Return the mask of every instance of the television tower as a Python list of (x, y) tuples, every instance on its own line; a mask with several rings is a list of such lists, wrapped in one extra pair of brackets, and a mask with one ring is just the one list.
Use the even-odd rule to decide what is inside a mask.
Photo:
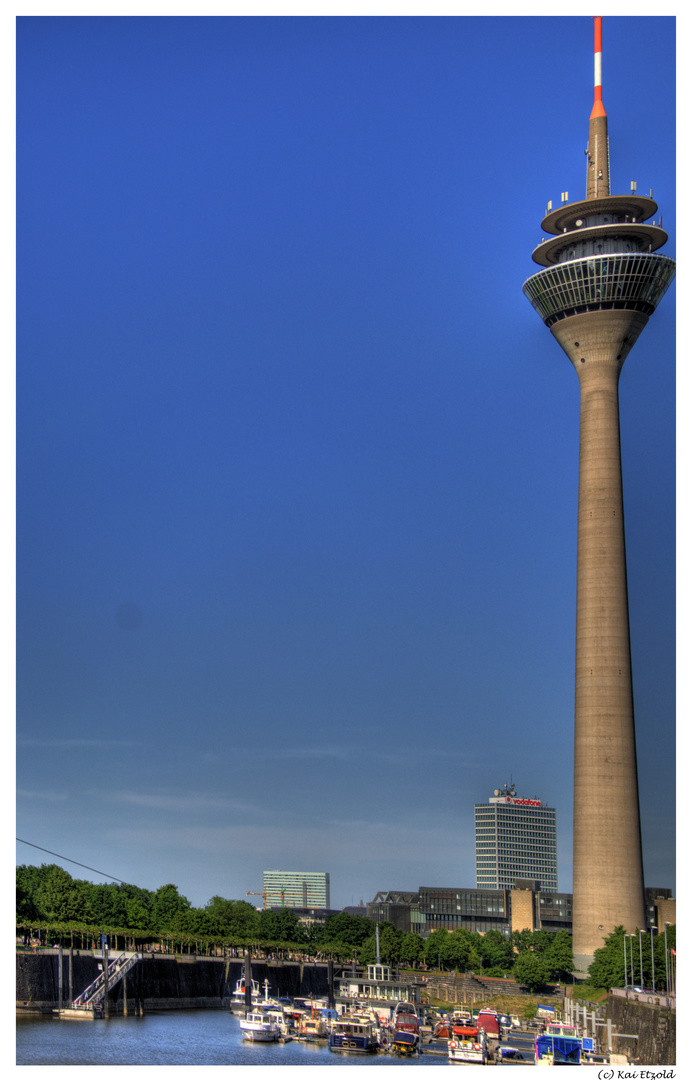
[(611, 195), (607, 118), (602, 100), (601, 51), (601, 17), (594, 17), (594, 101), (589, 121), (586, 200), (570, 204), (565, 191), (560, 208), (548, 208), (541, 227), (553, 237), (538, 246), (531, 257), (544, 269), (527, 280), (522, 289), (576, 368), (580, 384), (580, 419), (576, 641), (573, 874), (573, 947), (577, 971), (586, 971), (596, 951), (616, 926), (623, 925), (629, 934), (646, 927), (631, 668), (619, 425), (618, 380), (624, 361), (674, 277), (675, 262), (656, 252), (668, 239), (660, 224), (648, 223), (658, 210), (652, 197), (637, 196), (634, 182), (628, 195)]

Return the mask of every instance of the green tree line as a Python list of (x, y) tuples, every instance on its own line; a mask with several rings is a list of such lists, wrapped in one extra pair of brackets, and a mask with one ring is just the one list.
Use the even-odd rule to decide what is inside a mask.
[[(170, 950), (209, 954), (220, 949), (251, 947), (284, 955), (295, 951), (371, 963), (376, 959), (376, 934), (372, 920), (340, 911), (329, 916), (323, 925), (304, 926), (292, 908), (259, 911), (246, 901), (213, 896), (202, 908), (196, 908), (170, 883), (152, 891), (125, 884), (98, 884), (74, 878), (58, 865), (17, 866), (17, 926), (26, 933), (35, 930), (46, 944), (57, 942), (95, 948), (103, 932), (114, 938), (113, 946), (140, 948), (153, 941)], [(566, 932), (529, 931), (515, 932), (509, 938), (495, 929), (482, 934), (463, 929), (434, 931), (425, 939), (416, 933), (400, 931), (388, 922), (379, 927), (380, 958), (384, 963), (403, 967), (477, 973), (498, 977), (511, 976), (533, 991), (546, 983), (569, 978), (573, 963), (571, 935)]]
[(16, 927), (27, 934), (33, 929), (39, 932), (44, 943), (63, 942), (94, 948), (103, 932), (113, 937), (115, 946), (138, 948), (154, 942), (177, 951), (210, 953), (221, 948), (254, 947), (286, 953), (290, 950), (353, 958), (374, 929), (373, 923), (365, 918), (341, 912), (330, 915), (323, 926), (304, 926), (292, 908), (259, 911), (246, 901), (213, 896), (202, 908), (196, 908), (170, 882), (153, 891), (122, 883), (97, 884), (73, 877), (56, 864), (39, 866), (17, 866)]

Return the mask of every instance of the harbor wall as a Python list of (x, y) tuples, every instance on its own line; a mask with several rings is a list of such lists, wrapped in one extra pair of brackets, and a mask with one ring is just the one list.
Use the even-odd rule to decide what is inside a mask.
[(640, 1065), (676, 1065), (676, 1010), (628, 1000), (610, 993), (606, 1006), (606, 1017), (612, 1021), (614, 1029), (629, 1036), (637, 1036), (637, 1039), (631, 1037), (625, 1038), (613, 1037), (613, 1051), (626, 1054)]
[[(195, 1008), (228, 1008), (237, 982), (244, 974), (243, 958), (233, 959), (145, 955), (109, 993), (109, 1013), (135, 1012), (141, 1007), (145, 1012)], [(16, 1003), (18, 1012), (50, 1012), (59, 1007), (59, 956), (57, 952), (16, 955)], [(327, 964), (294, 962), (252, 961), (252, 978), (258, 982), (262, 993), (266, 977), (270, 996), (296, 996), (325, 995), (328, 989)], [(82, 993), (100, 973), (100, 954), (75, 950), (72, 961), (72, 999)], [(62, 963), (63, 1004), (69, 1002), (69, 953), (64, 951)]]

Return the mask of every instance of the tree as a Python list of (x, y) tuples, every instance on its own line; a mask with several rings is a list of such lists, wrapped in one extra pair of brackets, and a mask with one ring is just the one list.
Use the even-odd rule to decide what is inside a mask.
[(209, 902), (206, 909), (219, 927), (220, 932), (239, 939), (249, 939), (257, 936), (259, 925), (260, 914), (252, 904), (242, 900), (225, 900), (219, 897), (214, 897)]
[(41, 867), (43, 872), (33, 898), (38, 912), (45, 921), (53, 923), (85, 920), (90, 916), (88, 894), (85, 887), (88, 883), (74, 881), (64, 869), (56, 865)]
[(286, 942), (299, 943), (303, 941), (304, 935), (304, 929), (295, 910), (287, 907), (280, 910), (265, 909), (259, 913), (258, 932), (260, 939), (277, 943)]
[(477, 946), (483, 960), (484, 970), (495, 968), (505, 972), (512, 968), (515, 958), (512, 942), (499, 930), (492, 929), (480, 936), (480, 940)]
[(424, 957), (427, 967), (436, 967), (440, 970), (448, 970), (452, 966), (451, 959), (451, 954), (453, 950), (451, 939), (452, 935), (445, 929), (438, 929), (431, 932), (424, 944)]
[(16, 919), (24, 922), (38, 919), (38, 912), (35, 904), (24, 882), (20, 880), (18, 875), (16, 890)]
[(527, 987), (530, 992), (534, 992), (546, 984), (549, 979), (549, 970), (545, 960), (540, 954), (534, 953), (529, 950), (525, 950), (516, 958), (512, 971), (513, 978), (522, 985)]
[(376, 937), (374, 932), (361, 946), (358, 952), (358, 958), (360, 963), (365, 966), (376, 962)]
[(532, 951), (533, 945), (533, 932), (527, 928), (520, 931), (513, 931), (511, 934), (511, 941), (518, 955), (526, 951)]
[(449, 967), (461, 972), (472, 969), (476, 970), (481, 967), (481, 958), (478, 952), (475, 952), (475, 947), (478, 943), (478, 935), (474, 935), (465, 929), (458, 929), (449, 934), (447, 960)]
[(551, 980), (562, 981), (569, 979), (574, 967), (574, 961), (572, 945), (572, 935), (563, 929), (553, 934), (550, 944), (543, 955), (549, 968), (549, 976)]
[(185, 929), (185, 915), (189, 910), (191, 906), (189, 901), (179, 893), (176, 886), (169, 883), (156, 890), (153, 897), (152, 914), (154, 926), (158, 931), (179, 931)]
[(372, 920), (360, 915), (355, 915), (345, 912), (340, 912), (327, 917), (321, 936), (321, 942), (340, 942), (357, 948), (361, 947), (374, 932), (374, 924)]
[(528, 929), (524, 929), (521, 931), (513, 931), (511, 935), (511, 940), (518, 953), (529, 951), (538, 954), (545, 952), (551, 946), (552, 933), (543, 929), (532, 931)]
[[(146, 930), (152, 926), (151, 903), (147, 902), (148, 897), (146, 895), (135, 895), (127, 898), (126, 903), (125, 923), (129, 929), (135, 929)], [(145, 890), (138, 890), (138, 893), (144, 894)]]
[(398, 964), (401, 956), (401, 951), (403, 932), (397, 929), (393, 924), (387, 922), (382, 924), (379, 936), (380, 938), (380, 954), (383, 962), (390, 965), (394, 965)]
[(422, 937), (414, 932), (410, 931), (404, 933), (402, 938), (400, 951), (402, 962), (412, 967), (423, 960), (424, 944)]
[(481, 954), (475, 944), (472, 944), (469, 949), (466, 965), (466, 969), (481, 974), (483, 966), (483, 962)]
[(589, 979), (592, 986), (603, 988), (608, 990), (615, 986), (622, 986), (630, 981), (630, 942), (626, 940), (625, 961), (624, 960), (624, 949), (625, 929), (621, 924), (605, 940), (604, 946), (595, 951), (594, 958), (588, 970)]

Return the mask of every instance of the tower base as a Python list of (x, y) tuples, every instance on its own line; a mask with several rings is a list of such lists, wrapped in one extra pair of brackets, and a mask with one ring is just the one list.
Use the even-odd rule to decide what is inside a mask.
[(588, 970), (594, 959), (594, 954), (579, 954), (573, 953), (574, 967), (573, 974), (576, 979), (583, 981), (588, 978)]

